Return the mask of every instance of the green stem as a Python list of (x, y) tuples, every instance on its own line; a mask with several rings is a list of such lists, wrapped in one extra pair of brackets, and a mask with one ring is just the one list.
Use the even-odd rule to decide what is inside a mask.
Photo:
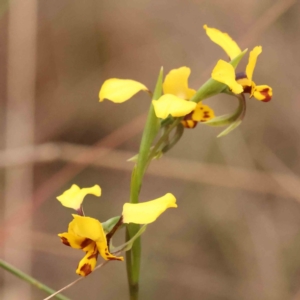
[[(136, 165), (132, 173), (131, 183), (130, 200), (131, 203), (139, 203), (139, 195), (144, 174), (148, 165), (148, 159), (151, 146), (160, 128), (160, 123), (158, 118), (156, 117), (152, 103), (151, 104), (143, 133)], [(138, 300), (139, 281), (141, 252), (141, 241), (139, 237), (134, 243), (131, 250), (126, 252), (126, 263), (130, 297), (131, 300)], [(162, 85), (163, 71), (161, 68), (153, 96), (153, 100), (158, 100), (162, 93)], [(128, 224), (126, 230), (126, 241), (130, 240), (139, 230), (140, 226), (136, 224)]]
[[(42, 290), (51, 295), (52, 294), (56, 292), (56, 291), (50, 288), (44, 284), (38, 281), (32, 277), (28, 275), (16, 268), (11, 265), (0, 259), (0, 267), (4, 269), (23, 280)], [(58, 294), (55, 296), (57, 299), (64, 300), (70, 300), (70, 299), (60, 294)]]

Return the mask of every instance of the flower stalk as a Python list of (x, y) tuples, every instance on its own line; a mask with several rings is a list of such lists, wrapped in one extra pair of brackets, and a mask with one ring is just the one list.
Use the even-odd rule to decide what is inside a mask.
[[(147, 168), (150, 150), (152, 144), (160, 128), (160, 120), (156, 117), (153, 105), (151, 103), (145, 127), (143, 133), (136, 165), (133, 170), (132, 174), (130, 194), (130, 203), (139, 203), (139, 195), (141, 188), (143, 177)], [(133, 245), (131, 250), (126, 253), (126, 263), (130, 297), (131, 300), (136, 300), (138, 298), (141, 252), (141, 241), (139, 237)], [(161, 96), (162, 92), (163, 69), (161, 68), (153, 95), (153, 100), (157, 99)], [(130, 240), (140, 229), (140, 225), (134, 224), (128, 224), (126, 230), (126, 241)]]

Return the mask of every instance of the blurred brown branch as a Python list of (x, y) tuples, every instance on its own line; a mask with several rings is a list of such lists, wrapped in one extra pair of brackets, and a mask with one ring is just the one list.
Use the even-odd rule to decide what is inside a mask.
[[(300, 202), (300, 178), (290, 172), (283, 173), (266, 171), (251, 170), (223, 165), (210, 164), (166, 157), (158, 162), (160, 163), (153, 163), (149, 170), (149, 174), (163, 177), (215, 185), (224, 187), (235, 188), (265, 194), (269, 194), (292, 198)], [(89, 153), (94, 147), (63, 143), (47, 143), (35, 147), (15, 149), (14, 151), (0, 152), (0, 167), (12, 167), (25, 164), (34, 163), (45, 163), (60, 160), (70, 163), (70, 165), (102, 167), (120, 170), (124, 170), (130, 172), (132, 169), (132, 163), (126, 161), (136, 153), (126, 151), (116, 150), (103, 147), (97, 148), (98, 154), (94, 155), (92, 162), (90, 156), (86, 155), (82, 157), (82, 153)], [(104, 154), (106, 159), (100, 159)]]

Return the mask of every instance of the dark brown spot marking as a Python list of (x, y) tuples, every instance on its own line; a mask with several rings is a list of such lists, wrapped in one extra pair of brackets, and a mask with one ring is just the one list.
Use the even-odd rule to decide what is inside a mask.
[(92, 240), (87, 238), (80, 244), (82, 245), (80, 245), (82, 249), (89, 245), (90, 243), (91, 245)]
[(209, 112), (207, 111), (205, 111), (203, 117), (205, 119), (211, 118), (210, 117)]
[(68, 238), (62, 237), (60, 237), (63, 244), (69, 246), (70, 246), (70, 244), (67, 239)]
[(269, 102), (270, 101), (272, 97), (269, 93), (269, 89), (267, 88), (262, 90), (261, 89), (260, 94), (262, 94), (265, 98), (265, 99), (261, 101), (265, 102)]
[(108, 257), (108, 260), (116, 260), (120, 261), (123, 259), (116, 257)]
[(92, 271), (91, 269), (91, 265), (87, 264), (85, 264), (81, 267), (80, 272), (81, 270), (84, 274), (84, 276), (85, 276), (89, 275)]
[(243, 86), (244, 90), (244, 93), (248, 93), (251, 94), (252, 88), (251, 86)]
[(98, 251), (95, 252), (88, 257), (86, 258), (89, 259), (96, 258), (97, 260), (98, 256)]
[(197, 126), (197, 122), (192, 120), (182, 120), (181, 123), (185, 128), (191, 129), (196, 127)]
[(192, 113), (187, 114), (181, 122), (182, 125), (186, 128), (187, 128), (191, 129), (196, 127), (198, 122), (193, 120), (193, 115), (194, 111), (190, 112)]

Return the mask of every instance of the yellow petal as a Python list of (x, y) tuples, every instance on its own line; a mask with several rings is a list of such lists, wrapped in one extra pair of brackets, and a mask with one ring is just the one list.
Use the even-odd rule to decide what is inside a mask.
[(230, 57), (231, 61), (233, 59), (241, 53), (241, 50), (235, 41), (226, 33), (224, 33), (214, 28), (210, 28), (206, 25), (203, 26), (206, 31), (206, 33), (212, 41), (221, 47), (227, 54)]
[(257, 46), (250, 52), (249, 56), (249, 60), (246, 69), (246, 73), (247, 77), (251, 82), (252, 80), (252, 78), (255, 67), (256, 66), (257, 58), (260, 54), (262, 52), (262, 48), (261, 46)]
[(176, 198), (171, 193), (167, 193), (167, 194), (160, 198), (150, 201), (142, 203), (135, 203), (137, 204), (129, 203), (125, 203), (123, 207), (123, 211), (122, 215), (124, 224), (125, 223), (148, 224), (153, 222), (168, 208), (173, 207), (177, 207), (176, 202)]
[(235, 72), (234, 67), (230, 64), (223, 60), (219, 60), (212, 73), (212, 78), (217, 81), (225, 84), (230, 88), (233, 93), (238, 94), (243, 92), (243, 87), (235, 81)]
[(80, 189), (77, 185), (73, 184), (70, 189), (66, 190), (63, 194), (57, 197), (57, 198), (61, 203), (63, 206), (77, 210), (80, 208), (85, 196), (88, 194), (91, 194), (99, 197), (101, 194), (101, 189), (99, 185), (96, 185), (92, 187), (88, 188), (84, 188)]
[(86, 276), (90, 274), (94, 269), (96, 265), (97, 261), (98, 254), (98, 250), (95, 243), (94, 244), (93, 248), (89, 251), (88, 251), (84, 257), (79, 263), (78, 267), (76, 271), (77, 274), (82, 276)]
[(84, 237), (92, 240), (96, 242), (102, 240), (100, 241), (105, 240), (106, 243), (106, 237), (101, 224), (98, 220), (93, 218), (80, 216), (78, 215), (73, 214), (74, 219), (70, 222), (68, 232), (74, 233), (76, 235), (80, 237)]
[(170, 115), (174, 117), (179, 117), (187, 115), (189, 113), (195, 109), (196, 105), (196, 103), (187, 101), (170, 94), (166, 94), (161, 97), (157, 100), (152, 101), (154, 108), (156, 116), (159, 118), (165, 119), (166, 118)]
[(138, 82), (133, 80), (121, 79), (114, 78), (112, 79), (106, 80), (102, 86), (99, 93), (100, 102), (104, 100), (105, 99), (107, 99), (115, 103), (121, 103), (126, 101), (136, 94), (137, 93), (142, 90), (144, 91), (148, 91), (147, 87), (144, 85)]
[(96, 242), (98, 250), (99, 251), (101, 256), (106, 260), (116, 260), (123, 261), (124, 259), (123, 257), (119, 257), (115, 256), (109, 252), (106, 239), (105, 240), (105, 241), (103, 240)]
[(188, 100), (189, 99), (194, 95), (196, 91), (188, 87), (188, 79), (191, 72), (190, 68), (186, 67), (180, 67), (182, 68), (175, 69), (170, 71), (167, 75), (164, 81), (163, 86), (163, 90), (164, 94), (171, 94), (176, 96), (180, 98)]
[(266, 85), (261, 85), (259, 86), (255, 86), (255, 87), (252, 94), (256, 99), (261, 101), (266, 102), (270, 101), (272, 99), (273, 91), (272, 93), (272, 88)]
[(209, 120), (215, 117), (214, 111), (207, 105), (205, 105), (200, 102), (201, 103), (198, 103), (196, 108), (191, 116), (192, 120), (199, 122), (204, 122)]
[(87, 241), (87, 238), (83, 237), (80, 237), (74, 234), (75, 233), (65, 232), (67, 233), (58, 234), (58, 235), (61, 239), (62, 243), (75, 249), (83, 249), (90, 240)]

